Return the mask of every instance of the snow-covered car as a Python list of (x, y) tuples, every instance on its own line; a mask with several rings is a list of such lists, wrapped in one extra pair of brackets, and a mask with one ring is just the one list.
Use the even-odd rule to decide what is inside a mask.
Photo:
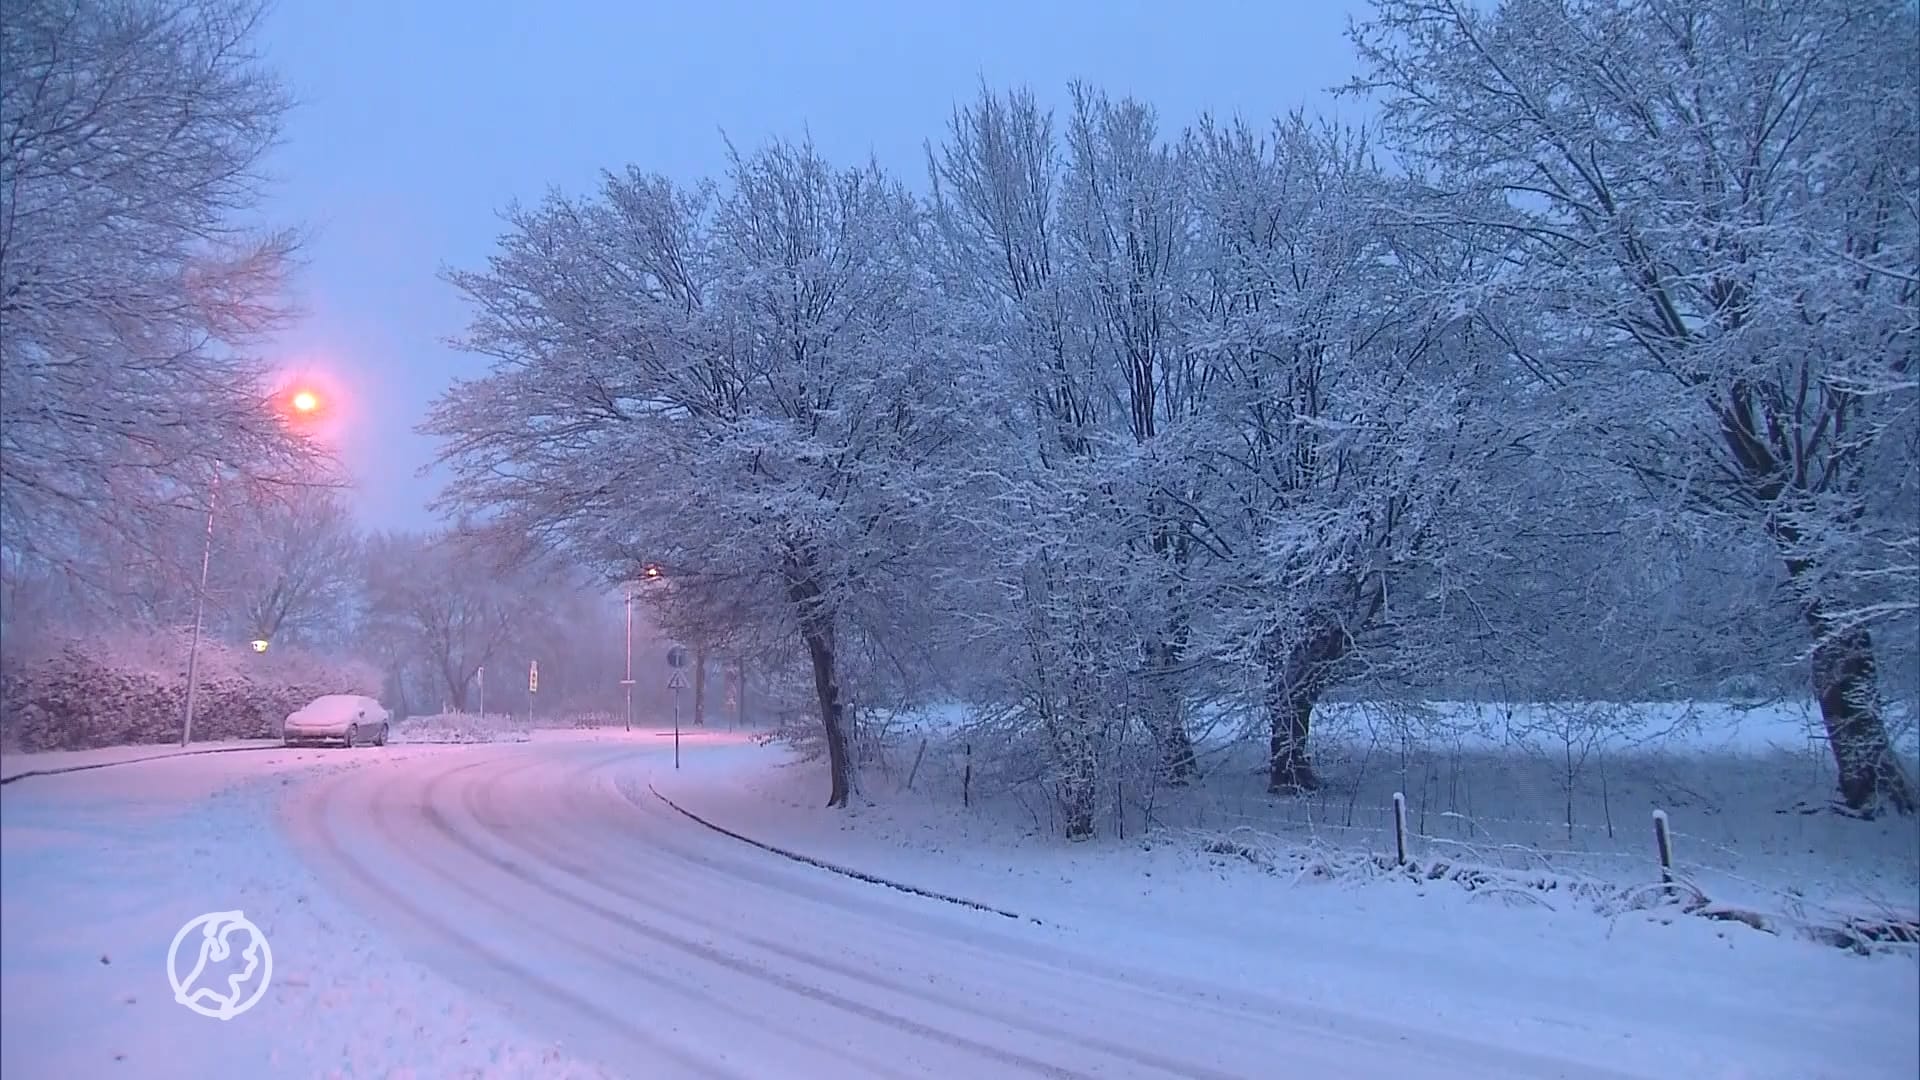
[(316, 742), (339, 742), (347, 748), (370, 744), (383, 747), (387, 742), (391, 714), (374, 698), (358, 695), (337, 694), (323, 696), (289, 715), (284, 722), (283, 739), (286, 746)]

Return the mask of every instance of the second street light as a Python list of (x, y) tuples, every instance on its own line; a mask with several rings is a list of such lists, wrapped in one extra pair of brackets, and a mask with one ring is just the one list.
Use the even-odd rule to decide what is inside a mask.
[[(625, 658), (624, 677), (619, 684), (623, 687), (625, 700), (625, 728), (629, 733), (632, 729), (633, 711), (633, 688), (635, 684), (632, 667), (633, 653), (633, 618), (634, 582), (630, 579), (624, 586), (625, 640)], [(642, 584), (662, 581), (663, 574), (659, 565), (648, 563), (642, 568), (641, 579)]]
[(625, 589), (625, 675), (621, 683), (625, 694), (625, 730), (631, 733), (633, 716), (633, 691), (634, 681), (632, 669), (632, 613), (633, 593), (631, 583)]

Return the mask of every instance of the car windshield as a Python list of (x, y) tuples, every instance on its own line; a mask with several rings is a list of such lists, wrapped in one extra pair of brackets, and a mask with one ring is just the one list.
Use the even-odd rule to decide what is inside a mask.
[(353, 695), (329, 695), (317, 699), (300, 710), (297, 715), (304, 719), (316, 721), (335, 718), (344, 718), (364, 711), (369, 699)]

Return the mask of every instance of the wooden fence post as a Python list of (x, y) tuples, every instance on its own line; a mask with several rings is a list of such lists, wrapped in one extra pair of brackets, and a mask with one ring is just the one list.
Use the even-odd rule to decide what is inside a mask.
[(1403, 793), (1395, 792), (1392, 797), (1394, 820), (1394, 829), (1396, 848), (1396, 865), (1404, 866), (1408, 863), (1407, 839), (1406, 799)]
[(1672, 845), (1667, 814), (1662, 810), (1654, 810), (1653, 815), (1653, 822), (1658, 855), (1664, 885), (1673, 883), (1672, 858)]
[(963, 807), (970, 807), (971, 757), (971, 745), (969, 741), (965, 746), (965, 767), (963, 777)]

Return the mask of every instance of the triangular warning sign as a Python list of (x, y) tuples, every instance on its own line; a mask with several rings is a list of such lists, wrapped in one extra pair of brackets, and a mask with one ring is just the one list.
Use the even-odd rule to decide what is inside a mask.
[(688, 688), (688, 682), (684, 673), (679, 670), (674, 670), (671, 674), (667, 685), (669, 689), (679, 690)]

